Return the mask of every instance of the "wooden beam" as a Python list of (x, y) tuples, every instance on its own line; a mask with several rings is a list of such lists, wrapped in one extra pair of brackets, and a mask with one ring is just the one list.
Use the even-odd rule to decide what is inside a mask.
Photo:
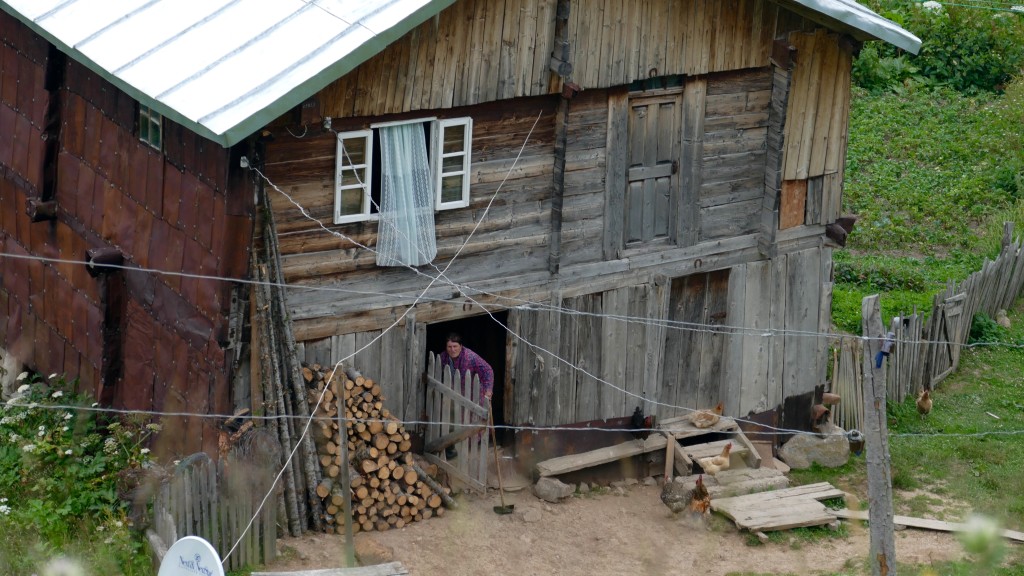
[[(897, 515), (893, 517), (894, 523), (905, 526), (939, 531), (956, 532), (962, 532), (969, 529), (966, 524)], [(869, 511), (854, 511), (847, 509), (829, 511), (838, 518), (869, 521)], [(1005, 529), (1000, 532), (1006, 538), (1024, 543), (1024, 532)]]

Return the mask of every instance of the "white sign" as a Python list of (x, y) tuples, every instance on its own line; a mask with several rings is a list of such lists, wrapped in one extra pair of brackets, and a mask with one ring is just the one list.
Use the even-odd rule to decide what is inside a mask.
[(225, 576), (218, 553), (206, 540), (195, 536), (185, 536), (173, 544), (165, 555), (157, 576)]

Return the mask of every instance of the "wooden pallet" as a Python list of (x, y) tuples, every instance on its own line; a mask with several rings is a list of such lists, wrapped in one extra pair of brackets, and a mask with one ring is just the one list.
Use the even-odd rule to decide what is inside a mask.
[(818, 483), (772, 491), (711, 500), (712, 511), (718, 512), (732, 519), (739, 528), (757, 532), (781, 530), (800, 527), (826, 525), (835, 521), (836, 517), (819, 501), (840, 497), (846, 497), (846, 493), (826, 482)]

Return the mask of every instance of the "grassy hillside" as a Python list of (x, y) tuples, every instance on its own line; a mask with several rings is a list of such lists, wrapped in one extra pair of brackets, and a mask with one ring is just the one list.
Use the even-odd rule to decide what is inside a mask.
[(860, 216), (846, 249), (836, 251), (833, 321), (839, 329), (859, 333), (860, 299), (871, 293), (882, 293), (883, 317), (892, 316), (916, 306), (927, 310), (932, 296), (949, 279), (960, 280), (979, 268), (984, 258), (998, 253), (1003, 221), (1014, 220), (1018, 232), (1024, 234), (1024, 79), (1013, 80), (1003, 94), (987, 93), (967, 95), (945, 88), (922, 88), (877, 94), (856, 88), (852, 104), (843, 210)]

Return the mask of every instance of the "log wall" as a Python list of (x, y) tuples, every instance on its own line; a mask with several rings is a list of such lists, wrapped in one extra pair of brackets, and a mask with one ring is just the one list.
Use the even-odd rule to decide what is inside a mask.
[[(137, 271), (141, 268), (215, 276), (244, 276), (252, 210), (245, 205), (252, 193), (230, 185), (227, 178), (228, 152), (165, 121), (165, 155), (140, 141), (135, 132), (136, 107), (132, 99), (73, 60), (67, 59), (12, 17), (0, 11), (0, 135), (0, 252), (68, 260), (64, 262), (4, 259), (0, 281), (0, 345), (41, 374), (60, 373), (78, 381), (79, 390), (118, 408), (199, 412), (228, 412), (228, 355), (220, 343), (226, 339), (231, 286), (225, 282)], [(172, 422), (161, 435), (166, 452), (179, 456), (201, 449), (215, 454), (218, 439), (212, 421), (194, 418)], [(92, 278), (82, 264), (87, 250), (103, 247), (120, 249), (130, 270)], [(26, 213), (27, 200), (56, 200), (56, 219), (32, 223)]]

